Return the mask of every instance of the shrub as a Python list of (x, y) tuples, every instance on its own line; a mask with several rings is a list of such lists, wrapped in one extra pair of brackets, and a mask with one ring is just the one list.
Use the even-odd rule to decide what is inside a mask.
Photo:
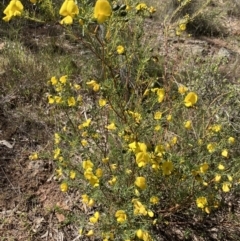
[[(79, 228), (79, 235), (92, 236), (96, 239), (111, 240), (153, 240), (155, 236), (154, 227), (163, 223), (166, 217), (177, 212), (209, 215), (221, 206), (224, 194), (231, 191), (237, 178), (236, 165), (237, 155), (234, 150), (237, 139), (230, 127), (214, 117), (214, 111), (206, 106), (201, 96), (197, 91), (182, 84), (172, 81), (167, 74), (159, 81), (158, 71), (149, 73), (148, 68), (152, 60), (151, 49), (144, 37), (144, 19), (152, 15), (156, 9), (143, 3), (137, 4), (130, 0), (127, 5), (110, 5), (107, 0), (98, 0), (93, 10), (91, 3), (84, 0), (80, 8), (74, 1), (66, 0), (60, 9), (62, 27), (76, 48), (82, 45), (87, 53), (81, 74), (76, 76), (65, 74), (50, 77), (48, 81), (49, 90), (48, 103), (57, 120), (52, 158), (56, 166), (56, 174), (62, 193), (77, 190), (81, 193), (81, 201), (85, 208), (93, 211), (90, 217), (87, 212), (80, 213), (76, 218)], [(180, 26), (181, 31), (185, 31), (184, 26)], [(159, 64), (159, 69), (164, 68)]]

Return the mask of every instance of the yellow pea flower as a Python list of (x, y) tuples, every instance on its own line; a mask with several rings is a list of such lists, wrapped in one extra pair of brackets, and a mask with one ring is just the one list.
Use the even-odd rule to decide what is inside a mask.
[(116, 127), (114, 123), (112, 123), (104, 127), (107, 129), (110, 130), (116, 130)]
[(219, 170), (224, 170), (225, 168), (225, 166), (221, 164), (219, 164), (218, 167)]
[(192, 128), (192, 124), (190, 120), (189, 120), (184, 123), (184, 127), (187, 129), (191, 129)]
[(124, 210), (118, 210), (115, 214), (116, 219), (117, 217), (117, 222), (122, 223), (126, 221), (127, 220), (127, 216)]
[(226, 149), (222, 150), (222, 151), (221, 155), (226, 158), (228, 158), (228, 151), (229, 150)]
[(95, 212), (93, 216), (89, 218), (90, 223), (94, 223), (93, 224), (98, 222), (100, 216), (99, 212)]
[(3, 13), (7, 16), (3, 17), (3, 20), (7, 22), (11, 20), (11, 18), (16, 16), (20, 16), (24, 8), (21, 2), (22, 1), (16, 0), (11, 0), (7, 7), (6, 8)]
[(75, 179), (76, 175), (76, 172), (72, 170), (71, 170), (69, 174), (70, 178), (71, 179)]
[(178, 91), (181, 95), (185, 94), (188, 90), (188, 88), (182, 85), (180, 85), (178, 89)]
[(94, 231), (93, 230), (89, 230), (87, 234), (85, 235), (89, 237), (90, 237), (94, 235)]
[(94, 18), (98, 20), (96, 21), (100, 24), (102, 24), (104, 22), (111, 16), (112, 10), (110, 3), (106, 0), (97, 0), (97, 1), (94, 8)]
[(154, 119), (156, 120), (160, 120), (162, 116), (162, 112), (158, 111), (154, 113)]
[(230, 182), (225, 182), (222, 184), (222, 188), (223, 192), (229, 192), (232, 185)]
[(235, 138), (233, 137), (229, 137), (228, 140), (229, 145), (230, 144), (234, 144), (235, 140)]
[(60, 23), (63, 24), (71, 24), (73, 23), (73, 19), (74, 15), (79, 14), (79, 9), (74, 0), (65, 0), (60, 9), (59, 13), (60, 15), (65, 17), (66, 18), (62, 19)]
[(37, 160), (38, 158), (38, 153), (34, 152), (35, 153), (32, 153), (29, 157), (30, 160)]
[(57, 78), (54, 76), (53, 76), (50, 81), (52, 85), (56, 85), (58, 82)]
[(122, 45), (118, 45), (120, 46), (117, 46), (117, 53), (120, 55), (124, 53), (125, 51), (124, 47)]
[(206, 173), (209, 168), (209, 165), (206, 163), (205, 163), (201, 165), (200, 168), (200, 172), (204, 174), (205, 173)]
[(152, 196), (150, 199), (150, 203), (154, 204), (158, 204), (159, 202), (159, 198), (155, 196)]
[(200, 197), (196, 199), (196, 203), (198, 208), (204, 209), (207, 205), (207, 203), (208, 203), (206, 198), (204, 197)]
[(138, 11), (142, 10), (147, 9), (147, 5), (145, 3), (141, 3), (136, 6), (136, 10)]
[(216, 143), (209, 143), (207, 146), (207, 148), (209, 153), (213, 153), (216, 149)]
[(134, 183), (136, 186), (143, 190), (146, 188), (146, 179), (143, 177), (136, 177), (136, 179)]
[(221, 179), (221, 175), (220, 174), (216, 174), (215, 178), (214, 179), (215, 182), (219, 182)]
[(68, 188), (68, 184), (66, 183), (62, 183), (60, 186), (61, 191), (63, 192), (67, 192)]
[(198, 98), (197, 94), (193, 92), (189, 92), (185, 98), (184, 101), (185, 106), (187, 107), (191, 107), (196, 104), (196, 103), (198, 99)]
[(76, 105), (76, 101), (74, 97), (69, 97), (68, 100), (68, 106), (71, 107)]

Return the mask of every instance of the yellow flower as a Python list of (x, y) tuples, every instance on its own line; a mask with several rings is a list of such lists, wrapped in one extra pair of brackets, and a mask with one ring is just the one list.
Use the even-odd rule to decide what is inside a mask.
[(228, 140), (229, 145), (230, 144), (234, 144), (235, 140), (235, 138), (233, 137), (229, 137)]
[(154, 127), (154, 130), (157, 131), (161, 130), (161, 126), (159, 125), (158, 125)]
[(89, 218), (90, 223), (94, 223), (93, 224), (98, 222), (100, 216), (99, 212), (95, 212), (93, 216)]
[(138, 152), (136, 155), (136, 162), (138, 165), (138, 167), (142, 167), (146, 165), (146, 164), (150, 162), (150, 156), (148, 152)]
[(170, 175), (172, 173), (173, 169), (173, 163), (171, 161), (167, 161), (163, 163), (161, 169), (162, 167), (163, 174), (166, 175)]
[(153, 6), (150, 6), (148, 9), (149, 13), (151, 13), (151, 14), (157, 11), (156, 10)]
[(116, 130), (116, 127), (114, 123), (112, 121), (112, 123), (104, 127), (107, 129), (110, 130)]
[(204, 197), (200, 197), (196, 199), (196, 203), (198, 208), (204, 209), (207, 205), (207, 199)]
[(65, 183), (61, 183), (60, 188), (62, 192), (67, 192), (68, 188), (68, 184), (64, 182)]
[(122, 223), (126, 221), (127, 220), (127, 216), (124, 210), (118, 210), (115, 214), (116, 219), (117, 217), (117, 222)]
[[(132, 202), (134, 206), (134, 215), (141, 215), (146, 216), (148, 213), (144, 205), (137, 199), (133, 199)], [(139, 196), (138, 194), (137, 196)]]
[(91, 119), (87, 119), (84, 123), (83, 121), (82, 127), (89, 127), (91, 122)]
[(60, 96), (54, 96), (54, 101), (59, 104), (60, 103), (62, 103), (62, 97)]
[(180, 85), (178, 89), (178, 92), (183, 95), (184, 94), (188, 91), (188, 88), (182, 85)]
[(185, 31), (186, 29), (186, 23), (181, 23), (180, 25), (179, 23), (179, 28), (181, 31)]
[(87, 169), (84, 173), (84, 177), (88, 180), (93, 187), (98, 187), (99, 185), (99, 181), (98, 177), (94, 175), (91, 169)]
[(170, 121), (168, 122), (172, 121), (172, 115), (170, 113), (167, 117), (167, 121)]
[(54, 158), (55, 160), (59, 157), (61, 150), (60, 148), (56, 148), (53, 152), (54, 154)]
[(176, 136), (174, 136), (171, 141), (171, 145), (175, 145), (176, 144), (178, 140)]
[(187, 129), (191, 129), (192, 128), (192, 124), (190, 120), (189, 120), (184, 123), (184, 127)]
[(82, 202), (86, 204), (87, 206), (91, 207), (94, 205), (94, 201), (91, 197), (90, 199), (89, 197), (87, 194), (83, 194), (82, 197)]
[(138, 11), (142, 10), (147, 9), (147, 5), (145, 3), (141, 3), (136, 6), (136, 10)]
[(86, 147), (88, 145), (88, 141), (84, 139), (80, 141), (82, 142), (81, 143), (83, 147)]
[(94, 165), (90, 160), (85, 160), (87, 161), (83, 161), (82, 164), (84, 170), (88, 170), (89, 168), (91, 171)]
[(78, 84), (75, 84), (73, 85), (75, 90), (80, 90), (81, 88), (82, 87)]
[(134, 183), (136, 186), (143, 190), (146, 188), (146, 179), (143, 177), (136, 177), (136, 179)]
[(83, 194), (82, 197), (82, 202), (86, 204), (88, 203), (89, 199), (88, 195), (87, 194)]
[(222, 128), (223, 127), (219, 124), (218, 124), (211, 126), (210, 129), (215, 132), (219, 132)]
[(139, 152), (145, 152), (147, 151), (147, 147), (145, 143), (137, 142), (133, 142), (128, 145), (129, 149), (135, 153), (135, 154)]
[(200, 172), (204, 174), (205, 173), (206, 173), (209, 168), (209, 165), (206, 163), (205, 163), (201, 165), (199, 169), (200, 169)]
[(60, 143), (61, 138), (59, 134), (57, 133), (55, 133), (54, 136), (54, 142), (56, 145)]
[(105, 158), (104, 159), (103, 157), (102, 162), (105, 164), (109, 162), (109, 158), (107, 157)]
[(204, 210), (207, 214), (210, 214), (210, 208), (209, 207), (205, 207)]
[(53, 104), (55, 101), (55, 100), (52, 95), (48, 95), (48, 102), (49, 104)]
[(66, 84), (67, 80), (67, 75), (63, 75), (65, 76), (61, 76), (59, 80), (60, 83), (62, 84)]
[(30, 160), (37, 160), (38, 158), (38, 153), (34, 152), (35, 153), (32, 153), (29, 157)]
[(93, 230), (89, 230), (87, 234), (85, 235), (89, 237), (90, 237), (94, 235), (94, 231)]
[(133, 117), (135, 122), (137, 123), (141, 123), (140, 122), (142, 118), (140, 113), (131, 111), (126, 112)]
[(136, 236), (140, 239), (144, 241), (152, 241), (152, 239), (148, 232), (144, 231), (140, 229), (136, 231)]
[(98, 101), (100, 107), (104, 107), (106, 105), (107, 101), (106, 99), (101, 99), (103, 98), (99, 99), (99, 103)]
[(74, 97), (69, 97), (68, 100), (68, 106), (71, 107), (76, 105), (76, 102)]
[(193, 92), (189, 92), (185, 98), (184, 101), (185, 106), (187, 107), (191, 107), (196, 104), (196, 103), (198, 99), (198, 98), (197, 94)]
[(76, 175), (76, 172), (72, 170), (71, 170), (69, 174), (70, 178), (71, 179), (75, 179)]
[(216, 143), (211, 143), (207, 145), (207, 148), (209, 153), (213, 153), (216, 149)]
[(160, 103), (164, 100), (165, 94), (165, 90), (162, 88), (152, 88), (151, 91), (157, 94), (158, 98), (158, 102)]
[(125, 51), (124, 47), (120, 45), (118, 46), (117, 47), (117, 53), (120, 55), (124, 53)]
[(22, 12), (24, 7), (23, 6), (21, 2), (22, 1), (16, 0), (11, 0), (7, 7), (6, 8), (3, 13), (7, 16), (3, 17), (3, 20), (7, 22), (11, 20), (12, 17), (16, 16), (20, 16)]
[(110, 166), (111, 170), (116, 170), (117, 168), (117, 164), (111, 164)]
[(112, 10), (111, 6), (107, 0), (97, 0), (97, 1), (94, 8), (94, 18), (96, 18), (98, 23), (100, 24), (104, 22), (111, 16)]
[(225, 182), (222, 184), (222, 188), (223, 192), (229, 192), (232, 185), (230, 182)]
[(156, 196), (152, 196), (150, 199), (150, 203), (154, 204), (158, 204), (159, 202), (159, 198)]
[(221, 155), (226, 158), (228, 158), (228, 151), (229, 150), (226, 149), (222, 150), (222, 151)]
[(154, 113), (154, 119), (156, 120), (160, 120), (162, 116), (162, 112), (158, 111)]
[(114, 185), (116, 183), (117, 179), (117, 177), (115, 176), (113, 176), (112, 179), (111, 179), (107, 182), (111, 185)]
[(150, 210), (147, 211), (149, 217), (153, 217), (154, 215), (154, 213)]
[(224, 170), (225, 168), (225, 166), (221, 164), (219, 164), (218, 167), (219, 170)]
[(63, 175), (62, 168), (58, 168), (60, 169), (56, 169), (56, 172), (59, 177), (61, 177)]
[(101, 168), (97, 168), (96, 171), (96, 175), (98, 178), (102, 177), (103, 173), (102, 169)]
[(93, 91), (97, 92), (97, 90), (98, 92), (100, 88), (100, 84), (99, 84), (94, 80), (92, 80), (86, 83), (86, 84), (93, 89)]
[(37, 0), (30, 0), (31, 3), (36, 4)]
[(214, 179), (215, 182), (219, 182), (221, 179), (221, 175), (220, 174), (216, 174), (215, 178)]
[(136, 231), (136, 236), (140, 239), (142, 239), (143, 235), (143, 231), (140, 229)]
[(227, 177), (229, 181), (232, 181), (233, 180), (232, 176), (228, 174)]
[(73, 19), (74, 15), (78, 14), (79, 12), (78, 6), (76, 4), (74, 0), (65, 0), (60, 9), (59, 13), (60, 15), (66, 17), (64, 18), (59, 22), (62, 24), (71, 24), (73, 23)]
[(52, 85), (56, 85), (58, 82), (57, 78), (55, 76), (53, 77), (52, 77), (50, 81)]

